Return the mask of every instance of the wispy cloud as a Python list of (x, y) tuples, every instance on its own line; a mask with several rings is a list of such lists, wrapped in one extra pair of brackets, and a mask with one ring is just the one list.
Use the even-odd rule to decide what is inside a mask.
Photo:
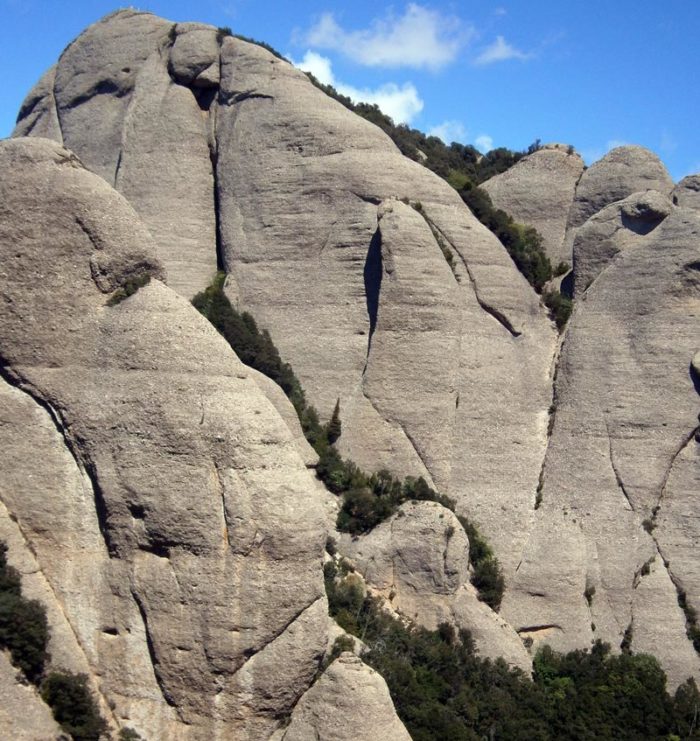
[(422, 111), (424, 104), (413, 84), (409, 82), (400, 86), (392, 82), (386, 83), (374, 89), (364, 88), (358, 88), (338, 81), (335, 77), (330, 59), (314, 51), (307, 51), (303, 59), (299, 62), (292, 62), (299, 68), (312, 74), (323, 84), (331, 85), (340, 93), (350, 98), (355, 102), (365, 102), (376, 105), (397, 123), (410, 123), (415, 116)]
[(429, 129), (428, 134), (440, 138), (446, 144), (450, 144), (453, 142), (465, 142), (467, 138), (467, 129), (461, 122), (454, 120), (447, 120)]
[(483, 66), (510, 60), (517, 60), (524, 61), (533, 57), (532, 53), (523, 52), (507, 42), (504, 37), (499, 35), (494, 42), (484, 49), (474, 61), (476, 65)]
[(476, 147), (480, 152), (485, 153), (490, 152), (493, 148), (493, 141), (492, 137), (484, 134), (476, 137), (474, 143)]
[(354, 30), (343, 29), (330, 12), (324, 13), (316, 24), (303, 37), (303, 41), (309, 46), (338, 52), (358, 63), (367, 66), (426, 68), (436, 70), (454, 61), (461, 47), (476, 34), (474, 29), (455, 18), (446, 16), (437, 11), (411, 2), (402, 15), (397, 16), (392, 10), (380, 18), (373, 20), (367, 28)]

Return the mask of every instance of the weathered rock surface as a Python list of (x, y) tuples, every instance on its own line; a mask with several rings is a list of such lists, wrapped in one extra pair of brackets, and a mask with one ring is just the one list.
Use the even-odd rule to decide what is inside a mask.
[(583, 224), (586, 220), (606, 206), (635, 193), (647, 190), (655, 190), (665, 195), (669, 195), (674, 186), (673, 182), (663, 164), (656, 155), (643, 147), (627, 145), (613, 149), (584, 172), (577, 186), (575, 198), (568, 217), (568, 230), (575, 229)]
[(570, 151), (566, 145), (550, 144), (523, 158), (508, 170), (488, 180), (480, 186), (489, 193), (494, 205), (512, 216), (515, 221), (535, 228), (542, 237), (544, 250), (555, 267), (561, 262), (571, 263), (571, 251), (565, 246), (565, 235), (569, 211), (573, 203), (576, 186), (584, 170), (584, 162), (578, 154)]
[[(698, 350), (700, 219), (691, 209), (675, 209), (656, 229), (619, 253), (598, 276), (575, 309), (563, 346), (555, 392), (556, 414), (543, 472), (542, 504), (536, 513), (537, 524), (501, 613), (520, 632), (564, 650), (598, 637), (618, 646), (630, 623), (639, 643), (649, 649), (661, 638), (674, 649), (658, 651), (672, 686), (700, 670), (699, 660), (685, 637), (684, 618), (671, 585), (691, 584), (698, 568), (689, 553), (698, 536), (697, 520), (688, 510), (688, 491), (696, 491), (697, 461), (694, 447), (700, 403), (690, 363)], [(697, 597), (691, 596), (690, 605), (696, 607)], [(653, 562), (651, 574), (643, 565)]]
[(469, 541), (458, 519), (453, 513), (435, 502), (410, 502), (402, 505), (396, 514), (366, 535), (355, 538), (343, 537), (340, 544), (342, 553), (349, 557), (366, 582), (386, 598), (398, 613), (433, 631), (443, 621), (471, 631), (480, 655), (492, 658), (503, 657), (512, 665), (517, 666), (530, 673), (531, 661), (520, 639), (510, 626), (478, 598), (476, 591), (470, 582)]
[[(26, 576), (26, 588), (33, 597), (43, 582), (54, 637), (53, 662), (87, 668), (107, 703), (114, 703), (114, 722), (131, 726), (152, 738), (265, 738), (311, 683), (326, 645), (327, 612), (321, 570), (325, 531), (318, 493), (285, 424), (220, 336), (186, 301), (159, 282), (153, 242), (126, 201), (58, 144), (42, 139), (14, 139), (0, 143), (0, 244), (2, 249), (0, 342), (4, 377), (13, 388), (3, 390), (3, 458), (0, 495), (16, 532), (8, 538), (12, 560)], [(148, 269), (155, 276), (151, 283), (120, 304), (108, 305), (110, 294), (127, 279)], [(34, 569), (20, 567), (23, 551), (37, 560)], [(46, 451), (46, 466), (36, 473), (37, 451)]]
[(55, 68), (50, 69), (25, 100), (14, 135), (43, 136), (57, 140), (76, 153), (83, 163), (125, 195), (144, 221), (158, 243), (158, 256), (168, 270), (170, 286), (189, 298), (208, 285), (216, 269), (216, 229), (214, 185), (210, 151), (208, 112), (202, 110), (195, 93), (203, 85), (215, 85), (218, 78), (218, 45), (214, 28), (197, 24), (174, 24), (147, 13), (123, 9), (90, 26), (63, 52)]
[(350, 653), (345, 653), (334, 661), (302, 698), (293, 712), (291, 722), (285, 733), (279, 736), (280, 741), (307, 741), (311, 739), (322, 739), (326, 741), (351, 741), (374, 738), (390, 741), (410, 741), (410, 736), (397, 716), (385, 682), (379, 674)]
[[(402, 156), (383, 131), (356, 116), (311, 85), (304, 74), (258, 46), (230, 37), (221, 39), (214, 28), (193, 24), (171, 24), (146, 14), (124, 10), (87, 29), (59, 60), (55, 93), (59, 117), (103, 116), (94, 141), (88, 127), (63, 127), (63, 140), (87, 165), (116, 185), (128, 198), (155, 237), (170, 285), (188, 298), (207, 283), (215, 268), (217, 226), (222, 260), (229, 273), (226, 291), (240, 308), (251, 311), (295, 369), (311, 401), (326, 419), (340, 398), (343, 429), (339, 449), (367, 469), (385, 467), (401, 475), (418, 475), (458, 500), (459, 507), (475, 519), (493, 541), (509, 576), (526, 540), (544, 446), (555, 333), (538, 300), (495, 237), (479, 224), (446, 182)], [(50, 114), (52, 98), (41, 90), (32, 94)], [(397, 200), (402, 198), (423, 206), (420, 214)], [(16, 131), (28, 129), (28, 112)], [(117, 55), (111, 48), (127, 35)]]
[(606, 207), (593, 216), (582, 226), (578, 229), (573, 245), (574, 269), (574, 296), (579, 297), (593, 282), (599, 274), (621, 250), (639, 243), (639, 237), (649, 234), (670, 214), (673, 207), (670, 198), (655, 191), (644, 191), (630, 196)]

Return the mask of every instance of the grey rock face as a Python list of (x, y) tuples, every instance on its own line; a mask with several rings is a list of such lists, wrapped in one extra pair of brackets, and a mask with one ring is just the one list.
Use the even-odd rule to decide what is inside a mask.
[(90, 26), (63, 52), (55, 68), (50, 69), (25, 100), (14, 135), (44, 136), (55, 139), (76, 153), (85, 165), (123, 193), (146, 223), (159, 247), (157, 254), (168, 270), (170, 286), (189, 298), (208, 285), (216, 269), (216, 230), (214, 185), (211, 160), (208, 112), (202, 110), (194, 92), (207, 84), (216, 84), (213, 68), (218, 72), (218, 45), (214, 28), (193, 24), (175, 25), (147, 13), (123, 9)]
[[(700, 315), (698, 215), (687, 209), (675, 209), (656, 229), (631, 241), (598, 276), (576, 307), (564, 342), (555, 392), (556, 412), (543, 472), (542, 504), (536, 513), (536, 526), (512, 587), (504, 601), (502, 615), (522, 634), (565, 650), (599, 637), (618, 647), (626, 630), (632, 624), (635, 648), (659, 654), (672, 686), (699, 672), (700, 662), (685, 634), (685, 619), (677, 601), (676, 588), (687, 585), (691, 606), (697, 600), (692, 585), (697, 568), (689, 553), (698, 536), (695, 518), (689, 516), (689, 490), (696, 490), (697, 462), (695, 435), (699, 402), (691, 362), (698, 349), (698, 319)], [(613, 212), (630, 211), (628, 203)], [(670, 649), (654, 646), (661, 639)]]
[(649, 234), (670, 214), (673, 207), (670, 198), (655, 191), (647, 191), (631, 195), (627, 198), (606, 207), (589, 219), (583, 226), (578, 229), (573, 244), (574, 266), (574, 294), (577, 298), (586, 290), (620, 250), (638, 243), (639, 237)]
[[(152, 240), (124, 199), (59, 145), (43, 139), (14, 139), (0, 143), (0, 245), (2, 250), (0, 343), (6, 380), (14, 387), (5, 391), (4, 457), (0, 492), (4, 506), (20, 527), (12, 546), (13, 557), (25, 547), (35, 554), (37, 579), (44, 579), (53, 594), (46, 606), (62, 604), (64, 617), (56, 622), (57, 662), (66, 656), (87, 667), (104, 698), (114, 704), (114, 723), (134, 726), (151, 738), (265, 738), (311, 683), (326, 645), (327, 609), (320, 572), (325, 532), (319, 496), (285, 424), (220, 336), (186, 301), (159, 282)], [(109, 306), (108, 297), (126, 278), (149, 269), (155, 276), (151, 283), (123, 302)], [(37, 434), (48, 461), (40, 477), (32, 474)], [(51, 271), (42, 270), (42, 260), (51, 261)]]
[(584, 163), (578, 154), (571, 152), (563, 145), (546, 145), (541, 149), (525, 157), (505, 172), (495, 176), (480, 186), (490, 194), (494, 206), (502, 209), (520, 223), (534, 227), (542, 237), (544, 250), (555, 267), (561, 262), (571, 263), (571, 251), (565, 247), (565, 235), (569, 211), (573, 203), (576, 186), (584, 170)]
[(577, 186), (575, 198), (570, 211), (567, 228), (571, 230), (581, 226), (586, 220), (606, 206), (637, 192), (648, 190), (655, 190), (665, 195), (669, 195), (674, 186), (673, 182), (665, 168), (657, 156), (648, 150), (638, 146), (622, 146), (613, 149), (584, 172)]
[[(534, 294), (494, 236), (480, 225), (446, 184), (420, 166), (403, 158), (384, 134), (314, 88), (300, 72), (260, 48), (233, 38), (222, 43), (222, 104), (217, 115), (217, 178), (224, 263), (233, 278), (228, 287), (231, 297), (268, 327), (283, 356), (290, 360), (315, 406), (328, 416), (339, 397), (344, 430), (339, 442), (341, 452), (367, 469), (387, 468), (399, 474), (421, 475), (448, 494), (484, 528), (508, 568), (514, 568), (526, 536), (545, 440), (550, 366), (556, 337)], [(451, 268), (438, 242), (453, 255)], [(420, 207), (421, 214), (399, 200), (403, 198)]]
[(397, 716), (384, 679), (376, 672), (350, 653), (344, 653), (330, 665), (313, 686), (302, 698), (293, 712), (291, 722), (285, 733), (279, 737), (281, 741), (306, 741), (310, 739), (322, 739), (326, 741), (354, 741), (358, 739), (379, 738), (388, 741), (410, 741), (410, 736)]
[[(79, 70), (82, 92), (72, 109), (100, 116), (120, 136), (63, 127), (63, 140), (87, 164), (109, 180), (115, 175), (104, 163), (115, 163), (116, 182), (154, 235), (169, 284), (188, 298), (208, 282), (215, 269), (217, 231), (231, 299), (269, 330), (283, 357), (291, 363), (323, 419), (340, 399), (343, 425), (340, 450), (366, 469), (388, 468), (399, 475), (418, 475), (458, 500), (459, 506), (485, 529), (510, 574), (527, 537), (538, 473), (545, 446), (546, 411), (551, 401), (550, 370), (556, 335), (538, 300), (495, 237), (479, 224), (446, 182), (401, 155), (386, 135), (313, 87), (305, 75), (260, 47), (232, 38), (218, 39), (214, 28), (193, 24), (170, 24), (147, 14), (123, 11), (88, 29), (59, 59), (55, 95), (59, 118), (71, 99), (63, 89)], [(109, 79), (117, 93), (89, 94), (101, 79)], [(130, 37), (117, 54), (112, 49), (126, 34)], [(402, 198), (422, 207), (420, 213), (398, 200)], [(42, 103), (50, 112), (52, 100), (45, 94)], [(102, 47), (111, 58), (98, 58)]]

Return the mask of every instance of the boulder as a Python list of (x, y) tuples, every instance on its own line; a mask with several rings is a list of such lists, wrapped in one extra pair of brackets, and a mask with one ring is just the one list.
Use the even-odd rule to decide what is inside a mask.
[(671, 212), (673, 207), (670, 198), (655, 191), (646, 191), (635, 194), (602, 209), (577, 230), (573, 245), (574, 267), (574, 296), (579, 297), (593, 282), (620, 250), (633, 246), (640, 242), (640, 238), (651, 233)]
[(482, 183), (480, 187), (488, 192), (495, 207), (503, 210), (519, 223), (534, 227), (542, 237), (542, 245), (554, 268), (562, 262), (571, 263), (571, 251), (565, 248), (565, 237), (568, 214), (573, 203), (576, 186), (584, 170), (584, 164), (580, 156), (565, 145), (551, 143), (526, 156), (506, 171)]
[(458, 628), (470, 630), (480, 656), (493, 658), (502, 657), (509, 663), (530, 673), (531, 660), (519, 637), (507, 623), (478, 598), (477, 592), (470, 582), (469, 541), (461, 524), (455, 515), (437, 502), (405, 502), (394, 515), (367, 534), (355, 538), (343, 537), (340, 543), (341, 552), (350, 558), (365, 581), (385, 599), (397, 613), (431, 630), (446, 622)]
[[(648, 190), (655, 190), (665, 195), (669, 195), (674, 186), (673, 182), (663, 164), (655, 154), (640, 146), (625, 145), (613, 149), (587, 169), (581, 177), (577, 187), (574, 201), (569, 212), (567, 230), (570, 231), (579, 227), (589, 218), (606, 206), (637, 192)], [(568, 238), (573, 239), (569, 233)]]
[(397, 716), (387, 687), (383, 678), (351, 653), (344, 653), (332, 663), (302, 698), (294, 710), (290, 724), (286, 731), (279, 736), (279, 741), (306, 741), (313, 738), (327, 741), (354, 741), (358, 739), (379, 738), (388, 741), (410, 741), (410, 736)]
[(700, 210), (700, 174), (686, 176), (677, 184), (672, 193), (672, 197), (674, 204), (696, 210)]

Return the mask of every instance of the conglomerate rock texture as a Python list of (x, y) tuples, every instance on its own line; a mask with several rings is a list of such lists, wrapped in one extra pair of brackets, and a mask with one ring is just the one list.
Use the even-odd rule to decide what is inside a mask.
[[(377, 700), (367, 734), (405, 739), (381, 680), (348, 656), (333, 664), (313, 685), (327, 641), (326, 606), (322, 593), (321, 553), (332, 505), (309, 470), (316, 462), (279, 391), (240, 364), (226, 344), (186, 303), (223, 266), (228, 297), (267, 330), (325, 419), (339, 399), (343, 426), (338, 448), (364, 468), (424, 477), (478, 524), (502, 563), (507, 586), (500, 617), (478, 602), (470, 583), (465, 534), (433, 505), (410, 505), (371, 533), (344, 545), (377, 590), (397, 593), (399, 607), (429, 626), (444, 618), (473, 631), (482, 653), (528, 666), (524, 646), (587, 647), (596, 638), (657, 654), (673, 685), (700, 671), (679, 599), (700, 610), (698, 421), (700, 377), (700, 226), (697, 175), (675, 186), (656, 156), (640, 147), (616, 148), (580, 176), (580, 158), (560, 148), (544, 148), (485, 186), (497, 203), (542, 231), (551, 258), (574, 259), (575, 310), (562, 338), (497, 239), (477, 221), (446, 182), (401, 155), (385, 134), (315, 88), (303, 74), (265, 49), (198, 24), (174, 24), (130, 9), (106, 17), (75, 40), (26, 98), (14, 134), (56, 140), (2, 144), (2, 250), (0, 348), (4, 377), (2, 439), (11, 454), (0, 475), (0, 524), (14, 563), (49, 610), (55, 660), (88, 672), (112, 725), (133, 725), (151, 738), (343, 737), (343, 684)], [(117, 306), (107, 302), (121, 284), (147, 270), (151, 283)], [(43, 476), (32, 476), (36, 449), (46, 451)], [(288, 730), (278, 726), (294, 709)]]

